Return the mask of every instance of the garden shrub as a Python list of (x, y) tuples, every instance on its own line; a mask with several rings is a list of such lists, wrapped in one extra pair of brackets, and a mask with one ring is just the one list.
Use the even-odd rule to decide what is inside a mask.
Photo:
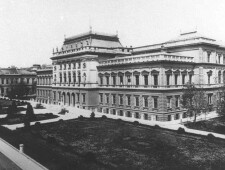
[(210, 132), (207, 136), (208, 139), (210, 140), (214, 140), (215, 138), (216, 137), (212, 134)]
[(37, 122), (34, 124), (36, 127), (40, 127), (41, 123), (42, 122)]
[(62, 119), (57, 120), (60, 122), (61, 122), (65, 121)]
[(64, 115), (69, 112), (66, 108), (62, 108), (60, 112), (57, 114), (61, 114)]
[(56, 140), (55, 137), (51, 136), (47, 136), (46, 142), (50, 144), (56, 144)]
[(139, 125), (139, 122), (138, 121), (134, 121), (133, 124), (135, 125)]
[(84, 121), (84, 117), (81, 115), (77, 118), (82, 121), (83, 119)]
[(94, 119), (95, 117), (95, 113), (93, 111), (90, 116), (91, 119)]
[(185, 133), (185, 129), (180, 127), (179, 127), (177, 131), (178, 134), (184, 134)]
[(88, 162), (92, 162), (96, 161), (96, 157), (94, 153), (92, 152), (87, 152), (84, 156), (85, 161)]
[(44, 109), (45, 108), (41, 103), (37, 103), (35, 107), (35, 109)]
[(107, 116), (103, 115), (102, 116), (101, 118), (103, 119), (107, 119)]
[(160, 126), (156, 124), (154, 127), (156, 129), (160, 129), (161, 127)]

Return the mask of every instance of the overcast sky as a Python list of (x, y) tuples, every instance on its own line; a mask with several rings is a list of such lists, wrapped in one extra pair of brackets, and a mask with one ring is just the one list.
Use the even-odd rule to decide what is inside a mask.
[(93, 31), (115, 34), (118, 32), (121, 43), (125, 46), (137, 46), (146, 45), (163, 42), (178, 36), (182, 32), (197, 30), (204, 35), (220, 40), (225, 41), (225, 0), (0, 0), (0, 60), (0, 67), (8, 67), (12, 65), (19, 67), (30, 66), (34, 64), (51, 64), (52, 47), (61, 46), (64, 39), (64, 34), (67, 37), (88, 31), (91, 24)]

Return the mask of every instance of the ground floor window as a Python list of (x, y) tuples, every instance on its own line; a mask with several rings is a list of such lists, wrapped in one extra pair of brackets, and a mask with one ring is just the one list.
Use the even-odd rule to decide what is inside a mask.
[(148, 120), (148, 114), (144, 114), (144, 119), (147, 120)]
[(180, 116), (179, 114), (175, 114), (175, 118), (173, 119), (177, 120), (181, 117)]
[(121, 109), (119, 112), (120, 117), (121, 116), (123, 116), (123, 111)]
[(116, 115), (116, 109), (112, 109), (112, 114), (115, 115)]
[(171, 121), (171, 115), (168, 115), (168, 121)]
[(127, 117), (132, 117), (131, 114), (131, 112), (129, 111), (127, 111)]
[(137, 112), (135, 112), (135, 118), (139, 119), (140, 117), (139, 113)]
[(187, 113), (186, 112), (184, 113), (183, 114), (182, 118), (186, 118), (187, 117)]
[(109, 111), (109, 110), (110, 109), (106, 108), (106, 112), (108, 115)]

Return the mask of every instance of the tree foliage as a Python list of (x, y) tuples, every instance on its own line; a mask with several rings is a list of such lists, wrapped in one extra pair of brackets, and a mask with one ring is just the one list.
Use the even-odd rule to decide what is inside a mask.
[(196, 118), (197, 114), (202, 112), (202, 111), (206, 112), (207, 111), (209, 107), (207, 99), (206, 93), (203, 88), (200, 87), (198, 88), (194, 86), (196, 85), (192, 84), (187, 84), (185, 89), (184, 90), (181, 100), (181, 104), (183, 105), (183, 108), (187, 109), (187, 112), (189, 116), (193, 113), (194, 115), (194, 121), (196, 121)]
[(223, 86), (218, 90), (217, 101), (217, 113), (222, 116), (225, 116), (225, 86)]

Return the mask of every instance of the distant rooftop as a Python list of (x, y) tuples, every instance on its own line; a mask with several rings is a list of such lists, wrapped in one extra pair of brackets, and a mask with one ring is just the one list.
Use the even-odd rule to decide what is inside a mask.
[(35, 75), (36, 73), (28, 71), (24, 69), (19, 69), (12, 67), (14, 68), (0, 68), (0, 75)]
[(166, 42), (167, 43), (174, 42), (183, 41), (197, 39), (203, 39), (211, 41), (217, 41), (213, 39), (200, 34), (196, 31), (191, 31), (193, 32), (188, 32), (182, 33), (177, 37), (174, 38)]

